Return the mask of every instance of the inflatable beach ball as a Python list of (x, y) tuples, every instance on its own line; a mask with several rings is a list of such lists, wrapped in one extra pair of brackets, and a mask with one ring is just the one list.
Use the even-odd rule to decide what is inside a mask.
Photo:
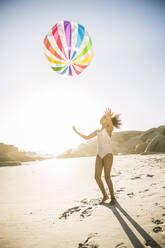
[(92, 42), (90, 37), (85, 27), (81, 25), (71, 21), (59, 21), (50, 31), (46, 36), (44, 40), (44, 53), (49, 62), (52, 69), (58, 73), (63, 75), (67, 75), (71, 76), (78, 75), (86, 68), (87, 68), (93, 56), (92, 46)]

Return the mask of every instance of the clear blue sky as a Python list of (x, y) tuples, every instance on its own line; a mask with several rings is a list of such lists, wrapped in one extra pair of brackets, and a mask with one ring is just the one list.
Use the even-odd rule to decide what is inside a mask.
[[(109, 0), (105, 1), (89, 0), (52, 1), (48, 0), (42, 1), (0, 1), (0, 19), (1, 41), (0, 52), (1, 56), (0, 65), (0, 142), (16, 144), (19, 148), (58, 153), (85, 141), (74, 133), (71, 127), (74, 123), (80, 132), (87, 134), (99, 127), (99, 120), (106, 107), (111, 107), (115, 113), (121, 113), (123, 125), (121, 130), (144, 130), (161, 125), (165, 125), (165, 118), (164, 114), (165, 100), (164, 94), (165, 90), (164, 74), (165, 44), (165, 33), (164, 29), (165, 17), (165, 6), (164, 1)], [(75, 78), (63, 78), (51, 69), (43, 53), (43, 39), (52, 26), (59, 20), (72, 20), (84, 25), (87, 29), (92, 39), (94, 55), (92, 62), (84, 72)]]

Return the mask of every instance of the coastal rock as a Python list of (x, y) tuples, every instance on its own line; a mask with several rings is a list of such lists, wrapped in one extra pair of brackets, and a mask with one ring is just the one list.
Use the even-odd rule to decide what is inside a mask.
[(2, 143), (0, 143), (0, 158), (1, 166), (8, 165), (20, 165), (20, 162), (24, 162), (40, 160), (52, 158), (53, 156), (49, 154), (42, 155), (35, 153), (37, 152), (25, 151), (20, 151), (18, 148), (13, 145), (6, 144)]
[(154, 137), (153, 138), (150, 142), (146, 148), (145, 152), (165, 152), (165, 136), (163, 135), (156, 135), (158, 136)]
[(144, 142), (145, 143), (137, 144), (135, 148), (135, 152), (138, 154), (144, 152), (148, 144)]

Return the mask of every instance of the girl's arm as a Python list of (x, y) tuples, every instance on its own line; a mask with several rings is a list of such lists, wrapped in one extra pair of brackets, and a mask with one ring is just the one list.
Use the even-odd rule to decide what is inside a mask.
[(82, 133), (78, 132), (76, 128), (74, 127), (76, 126), (72, 126), (73, 130), (81, 137), (87, 140), (91, 138), (96, 136), (97, 134), (97, 130), (96, 130), (90, 134), (88, 135), (80, 134)]

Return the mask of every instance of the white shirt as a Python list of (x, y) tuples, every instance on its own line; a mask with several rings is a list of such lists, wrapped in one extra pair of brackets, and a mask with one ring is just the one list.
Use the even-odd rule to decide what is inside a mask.
[(106, 154), (111, 153), (112, 153), (112, 143), (111, 138), (107, 132), (105, 128), (100, 131), (97, 131), (97, 153), (102, 159)]

